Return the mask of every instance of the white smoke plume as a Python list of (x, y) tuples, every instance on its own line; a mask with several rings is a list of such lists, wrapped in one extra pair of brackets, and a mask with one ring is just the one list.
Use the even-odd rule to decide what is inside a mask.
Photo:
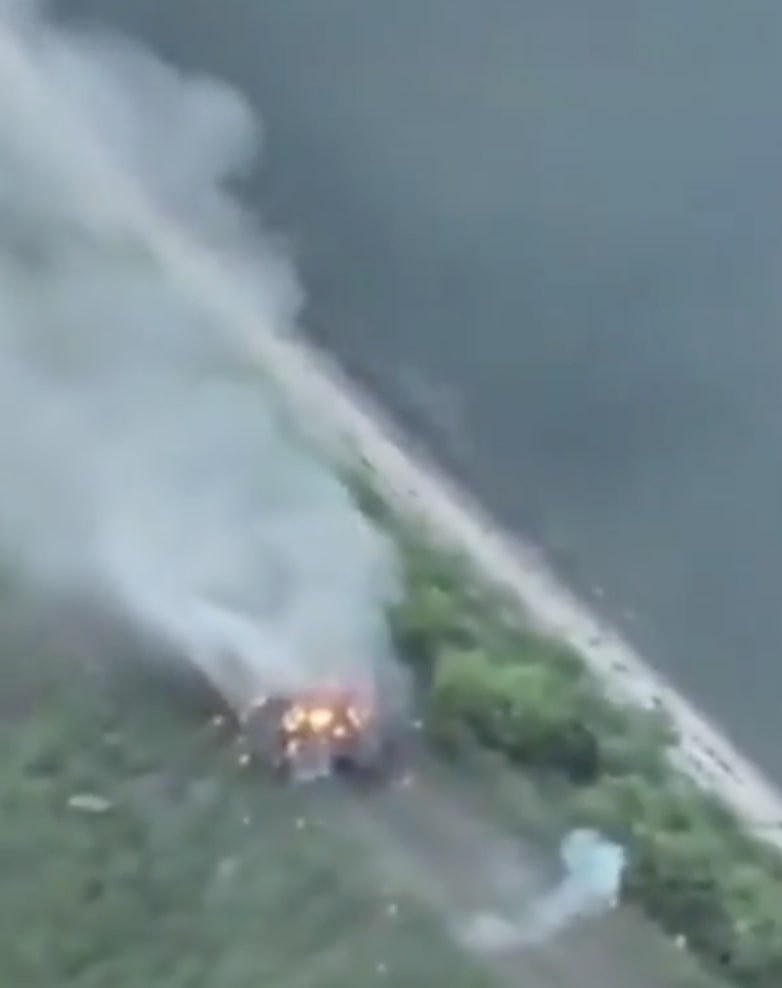
[(570, 832), (562, 842), (559, 853), (565, 873), (556, 886), (525, 908), (520, 916), (512, 918), (491, 913), (482, 914), (474, 918), (463, 931), (463, 937), (470, 946), (480, 951), (503, 952), (521, 948), (541, 946), (555, 938), (580, 920), (601, 915), (618, 905), (626, 862), (626, 852), (624, 848), (591, 829), (577, 829)]
[(579, 829), (571, 832), (564, 840), (560, 852), (565, 874), (560, 884), (537, 903), (530, 913), (523, 932), (525, 941), (534, 943), (550, 939), (580, 919), (600, 914), (614, 907), (618, 902), (626, 860), (626, 853), (623, 847), (588, 829)]
[[(13, 559), (43, 589), (81, 588), (114, 598), (140, 622), (165, 636), (206, 667), (241, 676), (230, 685), (237, 692), (366, 673), (390, 662), (383, 608), (395, 591), (395, 565), (389, 545), (362, 519), (339, 481), (297, 440), (273, 394), (205, 300), (208, 284), (186, 284), (162, 264), (153, 243), (159, 232), (175, 224), (219, 244), (224, 267), (252, 300), (258, 333), (283, 333), (294, 323), (299, 299), (295, 278), (270, 239), (252, 232), (226, 189), (258, 153), (259, 129), (241, 98), (218, 82), (184, 77), (132, 44), (102, 35), (66, 33), (47, 24), (39, 4), (3, 1), (0, 11), (0, 556)], [(241, 656), (244, 666), (222, 666), (227, 654)]]

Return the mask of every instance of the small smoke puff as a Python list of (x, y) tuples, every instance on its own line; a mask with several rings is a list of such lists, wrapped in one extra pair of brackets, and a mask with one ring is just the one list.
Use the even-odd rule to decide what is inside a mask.
[(577, 881), (579, 885), (591, 894), (609, 900), (615, 899), (620, 891), (627, 858), (625, 849), (620, 845), (610, 841), (594, 830), (586, 829), (578, 829), (570, 833), (564, 841), (561, 850), (561, 856), (571, 879)]
[(561, 844), (560, 855), (566, 873), (559, 883), (535, 902), (519, 920), (517, 944), (521, 946), (540, 945), (559, 935), (575, 923), (587, 918), (601, 915), (616, 905), (621, 888), (626, 859), (625, 849), (593, 830), (579, 829), (569, 833)]

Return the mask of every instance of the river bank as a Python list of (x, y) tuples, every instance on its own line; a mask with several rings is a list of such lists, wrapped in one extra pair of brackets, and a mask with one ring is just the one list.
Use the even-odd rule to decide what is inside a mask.
[(668, 713), (681, 741), (673, 756), (682, 769), (728, 804), (758, 836), (782, 848), (782, 797), (772, 785), (693, 704), (660, 677), (613, 629), (603, 623), (563, 586), (536, 551), (495, 526), (478, 505), (429, 462), (409, 450), (410, 445), (378, 407), (341, 373), (335, 362), (302, 342), (260, 339), (253, 344), (266, 365), (279, 379), (304, 413), (302, 420), (319, 423), (319, 436), (339, 455), (358, 456), (373, 472), (383, 491), (394, 503), (424, 523), (432, 535), (469, 556), (484, 577), (511, 593), (540, 630), (560, 637), (579, 652), (613, 697), (648, 708), (658, 706)]

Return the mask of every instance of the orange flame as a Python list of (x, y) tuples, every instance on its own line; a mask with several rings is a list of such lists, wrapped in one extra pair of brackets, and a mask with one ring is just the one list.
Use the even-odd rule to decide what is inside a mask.
[(366, 724), (369, 717), (368, 713), (360, 710), (351, 703), (346, 703), (343, 697), (337, 697), (333, 700), (319, 696), (311, 703), (299, 699), (286, 710), (282, 718), (282, 728), (286, 735), (292, 737), (304, 732), (320, 735), (329, 735), (334, 738), (343, 739), (361, 730)]

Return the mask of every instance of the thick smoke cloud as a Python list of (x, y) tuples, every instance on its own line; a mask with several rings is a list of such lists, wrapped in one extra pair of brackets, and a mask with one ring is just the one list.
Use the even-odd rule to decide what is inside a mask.
[[(388, 661), (383, 611), (395, 588), (393, 556), (387, 544), (362, 520), (340, 483), (296, 438), (272, 392), (204, 300), (205, 285), (187, 285), (164, 266), (144, 232), (173, 222), (220, 244), (224, 264), (253, 301), (259, 334), (283, 332), (294, 322), (299, 299), (295, 278), (273, 243), (249, 229), (226, 189), (251, 164), (260, 140), (255, 121), (237, 95), (216, 82), (182, 77), (136, 46), (96, 34), (75, 36), (46, 26), (37, 6), (7, 2), (0, 7), (0, 484), (0, 548), (43, 589), (79, 588), (115, 599), (137, 620), (172, 640), (197, 661), (230, 676), (237, 692), (323, 677), (363, 674)], [(223, 665), (230, 652), (251, 663), (251, 683), (246, 667)]]

